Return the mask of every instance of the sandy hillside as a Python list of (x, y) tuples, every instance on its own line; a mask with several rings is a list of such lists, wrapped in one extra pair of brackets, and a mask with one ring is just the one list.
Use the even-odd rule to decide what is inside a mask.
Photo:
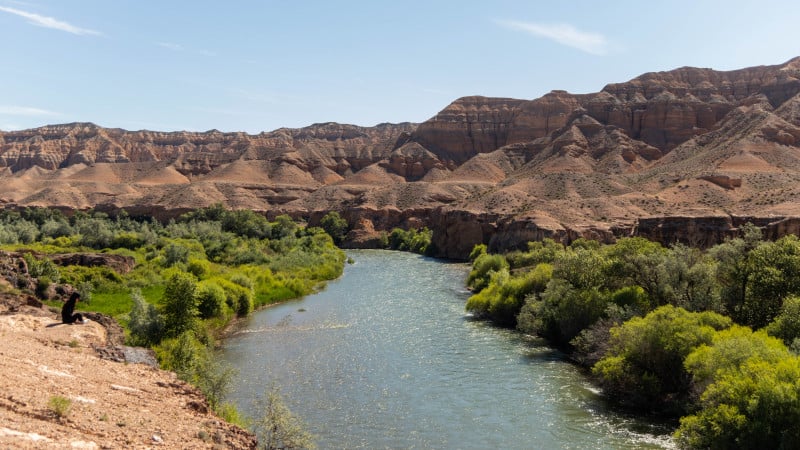
[[(114, 448), (166, 448), (183, 449), (206, 448), (255, 448), (255, 441), (252, 435), (221, 420), (209, 411), (205, 400), (196, 389), (177, 379), (174, 374), (143, 364), (120, 363), (99, 358), (95, 348), (106, 345), (106, 329), (95, 321), (82, 325), (62, 325), (56, 319), (56, 314), (45, 310), (26, 307), (15, 313), (0, 311), (0, 337), (3, 343), (0, 349), (0, 448), (26, 448), (47, 449), (76, 448), (91, 449)], [(72, 404), (66, 415), (60, 419), (48, 404), (55, 395), (68, 398)]]

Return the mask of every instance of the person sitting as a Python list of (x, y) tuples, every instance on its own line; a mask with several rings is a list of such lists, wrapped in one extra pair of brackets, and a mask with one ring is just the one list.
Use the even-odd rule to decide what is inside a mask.
[(61, 313), (62, 319), (62, 323), (66, 324), (79, 323), (84, 323), (83, 316), (79, 313), (73, 313), (75, 308), (76, 303), (80, 298), (80, 294), (77, 292), (73, 292), (67, 301), (62, 308)]

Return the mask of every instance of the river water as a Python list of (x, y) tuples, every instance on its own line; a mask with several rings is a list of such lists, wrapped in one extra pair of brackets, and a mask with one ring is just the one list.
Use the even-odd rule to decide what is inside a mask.
[(496, 328), (466, 316), (463, 307), (469, 294), (463, 286), (469, 266), (444, 262), (407, 253), (366, 250), (347, 253), (356, 263), (346, 266), (344, 275), (318, 294), (256, 312), (239, 331), (225, 341), (221, 356), (237, 370), (230, 399), (248, 416), (259, 417), (259, 401), (271, 385), (277, 386), (290, 409), (305, 422), (321, 449), (581, 449), (662, 448), (672, 446), (666, 428), (612, 412), (585, 377), (558, 352), (517, 333)]

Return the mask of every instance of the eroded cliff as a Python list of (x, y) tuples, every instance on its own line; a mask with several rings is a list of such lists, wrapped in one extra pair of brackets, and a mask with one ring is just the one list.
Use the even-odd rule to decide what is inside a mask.
[(126, 210), (169, 217), (189, 209), (218, 203), (265, 212), (272, 217), (284, 213), (316, 223), (326, 210), (339, 210), (354, 227), (348, 245), (374, 245), (377, 235), (396, 226), (430, 226), (441, 256), (463, 258), (474, 243), (485, 242), (498, 250), (523, 245), (528, 240), (549, 237), (567, 241), (583, 236), (609, 241), (624, 235), (639, 234), (669, 242), (678, 240), (708, 245), (734, 233), (744, 217), (760, 223), (772, 234), (793, 232), (800, 208), (796, 200), (800, 187), (800, 57), (782, 64), (727, 71), (686, 67), (670, 71), (645, 74), (627, 82), (607, 85), (600, 93), (576, 95), (557, 90), (535, 100), (476, 97), (460, 98), (423, 124), (382, 124), (370, 128), (328, 123), (297, 129), (281, 129), (260, 134), (127, 131), (82, 123), (51, 126), (16, 132), (0, 132), (0, 204), (8, 207), (49, 206), (71, 209)]

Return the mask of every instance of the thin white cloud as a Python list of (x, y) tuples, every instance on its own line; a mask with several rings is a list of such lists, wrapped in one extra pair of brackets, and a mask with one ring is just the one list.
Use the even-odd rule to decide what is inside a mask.
[(0, 115), (23, 116), (57, 116), (61, 115), (61, 113), (33, 107), (29, 107), (12, 105), (0, 105)]
[(101, 32), (89, 29), (81, 28), (57, 19), (9, 7), (0, 6), (0, 11), (16, 15), (28, 19), (28, 22), (34, 25), (59, 30), (78, 35), (102, 35)]
[(607, 38), (601, 34), (582, 31), (569, 24), (544, 24), (514, 21), (496, 20), (497, 24), (512, 30), (525, 32), (532, 35), (548, 39), (563, 45), (577, 49), (593, 55), (604, 55), (608, 53), (609, 49), (609, 42)]
[(184, 49), (182, 45), (174, 43), (166, 42), (157, 42), (156, 45), (174, 51), (183, 51)]
[(208, 50), (204, 49), (198, 50), (188, 49), (182, 45), (177, 43), (167, 42), (156, 42), (155, 45), (159, 46), (166, 49), (177, 52), (187, 52), (193, 54), (209, 57), (216, 57), (218, 53)]

